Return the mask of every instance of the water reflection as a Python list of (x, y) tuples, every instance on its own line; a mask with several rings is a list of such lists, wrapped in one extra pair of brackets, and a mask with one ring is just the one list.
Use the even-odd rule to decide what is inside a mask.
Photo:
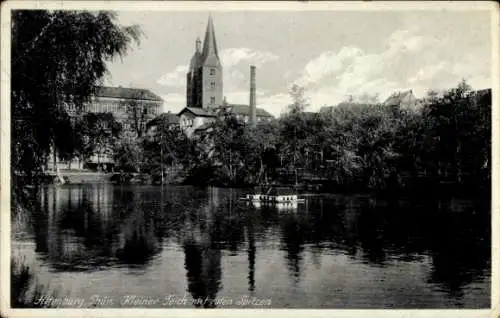
[(306, 234), (308, 230), (308, 225), (306, 219), (300, 215), (294, 214), (284, 215), (281, 222), (283, 247), (286, 252), (287, 265), (291, 276), (296, 284), (299, 282), (301, 270), (301, 262), (303, 257), (304, 245), (306, 238)]
[(247, 223), (247, 238), (248, 246), (247, 250), (248, 260), (248, 291), (253, 292), (255, 288), (255, 268), (256, 250), (255, 233), (253, 223), (251, 221)]
[[(97, 185), (44, 187), (37, 198), (37, 208), (31, 211), (31, 225), (36, 256), (54, 272), (82, 272), (111, 271), (117, 268), (139, 268), (135, 275), (147, 275), (158, 267), (167, 273), (176, 266), (166, 263), (165, 257), (178, 249), (183, 255), (183, 272), (175, 272), (172, 276), (182, 278), (191, 297), (196, 300), (214, 299), (225, 292), (223, 281), (230, 282), (233, 278), (224, 276), (222, 263), (235, 264), (244, 263), (246, 273), (239, 273), (245, 282), (232, 288), (258, 296), (266, 282), (257, 280), (266, 270), (261, 258), (270, 250), (282, 253), (280, 257), (287, 278), (295, 290), (300, 290), (313, 272), (330, 279), (323, 271), (332, 263), (323, 261), (329, 255), (346, 255), (348, 264), (346, 270), (369, 267), (377, 276), (400, 272), (399, 265), (406, 263), (430, 267), (420, 273), (410, 273), (429, 286), (429, 292), (438, 300), (444, 294), (458, 306), (463, 305), (471, 283), (482, 288), (480, 303), (489, 306), (490, 242), (490, 223), (489, 202), (421, 200), (417, 202), (404, 200), (379, 200), (365, 196), (342, 196), (336, 195), (311, 197), (295, 211), (280, 211), (267, 205), (257, 209), (237, 201), (240, 191), (230, 189), (200, 189), (189, 187), (162, 187)], [(209, 301), (194, 301), (196, 307), (218, 307), (216, 303)], [(411, 282), (399, 277), (401, 288), (412, 290)], [(364, 277), (351, 277), (350, 284), (355, 286)], [(306, 295), (301, 306), (306, 308), (309, 300)], [(293, 291), (282, 290), (286, 294)]]

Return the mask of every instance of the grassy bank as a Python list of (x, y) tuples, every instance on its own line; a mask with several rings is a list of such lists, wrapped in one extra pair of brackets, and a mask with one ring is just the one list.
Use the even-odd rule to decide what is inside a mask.
[(11, 257), (11, 308), (50, 308), (50, 302), (43, 302), (42, 299), (56, 296), (54, 292), (49, 292), (48, 288), (37, 281), (36, 274), (32, 268), (22, 259), (14, 257)]

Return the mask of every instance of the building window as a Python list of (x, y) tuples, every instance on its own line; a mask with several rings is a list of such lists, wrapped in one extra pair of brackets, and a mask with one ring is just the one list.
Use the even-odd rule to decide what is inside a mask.
[(210, 104), (215, 104), (215, 98), (213, 95), (210, 99)]
[(211, 90), (215, 90), (216, 86), (215, 82), (212, 81), (210, 84), (210, 86)]
[(216, 69), (214, 68), (210, 68), (209, 73), (212, 77), (213, 76), (216, 74)]

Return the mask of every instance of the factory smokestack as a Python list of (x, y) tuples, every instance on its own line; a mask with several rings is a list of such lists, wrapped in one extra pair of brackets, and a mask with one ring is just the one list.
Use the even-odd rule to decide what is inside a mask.
[(250, 67), (250, 90), (249, 111), (249, 121), (252, 126), (255, 127), (257, 122), (256, 117), (256, 87), (255, 78), (256, 68), (253, 64)]

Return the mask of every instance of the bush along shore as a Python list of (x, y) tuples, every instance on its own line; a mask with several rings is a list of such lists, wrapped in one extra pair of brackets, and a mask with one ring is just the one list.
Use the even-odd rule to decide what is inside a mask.
[(291, 93), (294, 100), (287, 113), (272, 121), (249, 127), (229, 113), (221, 113), (207, 129), (188, 138), (180, 129), (160, 122), (155, 136), (131, 137), (114, 139), (115, 173), (107, 173), (109, 182), (122, 184), (188, 184), (200, 186), (247, 187), (265, 183), (298, 186), (305, 189), (326, 192), (412, 193), (416, 191), (447, 193), (489, 193), (491, 180), (491, 90), (473, 91), (463, 82), (456, 87), (442, 92), (430, 92), (427, 97), (419, 101), (418, 107), (406, 109), (394, 105), (347, 102), (315, 112), (307, 112), (303, 89), (295, 88)]
[[(296, 88), (291, 92), (294, 102), (287, 113), (270, 122), (262, 123), (254, 128), (246, 125), (230, 114), (221, 114), (207, 129), (188, 138), (177, 128), (158, 126), (158, 133), (162, 138), (130, 140), (128, 145), (121, 144), (116, 157), (117, 167), (130, 174), (122, 174), (121, 181), (135, 183), (160, 183), (162, 168), (164, 182), (231, 187), (244, 187), (265, 183), (286, 184), (332, 192), (344, 191), (401, 192), (427, 191), (489, 193), (491, 180), (491, 90), (473, 91), (464, 81), (456, 87), (442, 92), (431, 92), (413, 108), (407, 109), (392, 105), (345, 102), (333, 107), (326, 107), (318, 112), (308, 112), (303, 90)], [(139, 170), (144, 177), (134, 176)]]

